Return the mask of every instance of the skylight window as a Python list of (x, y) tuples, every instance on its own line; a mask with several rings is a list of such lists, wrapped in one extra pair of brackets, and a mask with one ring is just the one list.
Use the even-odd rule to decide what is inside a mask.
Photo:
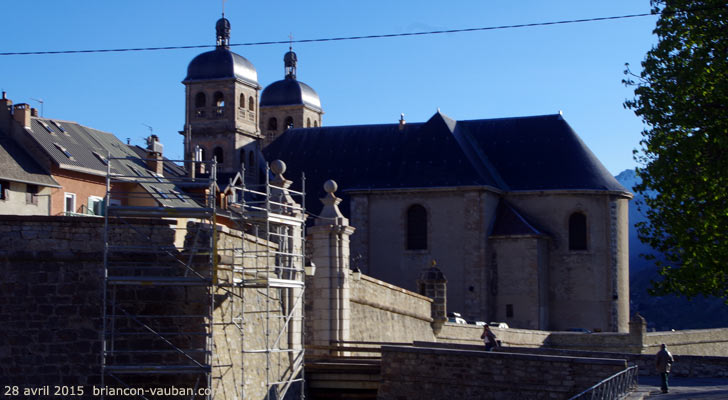
[(59, 144), (54, 142), (54, 146), (60, 151), (68, 158), (73, 160), (73, 156), (71, 154), (66, 148)]
[(168, 194), (161, 191), (161, 190), (154, 186), (152, 186), (152, 189), (163, 199), (169, 199), (169, 198)]
[(45, 121), (39, 120), (39, 122), (49, 133), (54, 134), (56, 134), (55, 133), (51, 128)]
[(52, 123), (62, 132), (67, 135), (68, 135), (68, 133), (61, 123), (58, 122), (54, 120), (51, 120)]
[(175, 190), (171, 190), (169, 191), (177, 197), (177, 198), (183, 202), (186, 202), (186, 200), (182, 195), (181, 193)]
[(94, 151), (93, 150), (93, 154), (97, 157), (97, 159), (105, 165), (108, 165), (108, 160), (100, 154), (98, 152)]

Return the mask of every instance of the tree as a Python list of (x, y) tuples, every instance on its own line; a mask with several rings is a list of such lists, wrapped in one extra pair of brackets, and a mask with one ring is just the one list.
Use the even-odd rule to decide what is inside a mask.
[(728, 304), (728, 3), (724, 0), (651, 0), (652, 12), (660, 15), (654, 31), (659, 41), (647, 54), (639, 76), (632, 74), (627, 64), (625, 84), (635, 86), (635, 97), (625, 102), (625, 107), (633, 110), (646, 123), (639, 149), (633, 152), (642, 182), (634, 189), (645, 197), (648, 221), (638, 225), (639, 238), (663, 254), (664, 258), (651, 257), (660, 268), (661, 279), (652, 282), (651, 294), (660, 295), (672, 293), (692, 298), (697, 295), (722, 297)]

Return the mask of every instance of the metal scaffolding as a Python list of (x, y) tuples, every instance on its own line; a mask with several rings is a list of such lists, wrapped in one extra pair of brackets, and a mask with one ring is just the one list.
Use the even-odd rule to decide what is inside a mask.
[[(162, 386), (184, 381), (194, 393), (188, 398), (212, 398), (206, 389), (211, 387), (215, 282), (217, 256), (214, 229), (216, 222), (215, 185), (216, 166), (214, 162), (205, 164), (210, 174), (195, 179), (179, 174), (157, 174), (129, 157), (107, 157), (104, 244), (104, 260), (102, 384), (133, 389), (154, 385)], [(150, 393), (138, 395), (146, 399)]]
[(219, 250), (230, 255), (232, 266), (224, 284), (232, 287), (234, 301), (230, 302), (232, 322), (241, 335), (241, 398), (250, 398), (249, 383), (259, 380), (265, 381), (265, 399), (281, 399), (292, 389), (303, 399), (304, 395), (303, 295), (305, 290), (304, 252), (305, 246), (305, 184), (302, 180), (302, 191), (289, 190), (290, 182), (282, 178), (282, 171), (272, 168), (278, 177), (270, 181), (270, 171), (266, 168), (265, 183), (253, 184), (244, 182), (245, 172), (241, 176), (241, 180), (228, 186), (235, 199), (227, 208), (229, 218), (235, 222), (239, 230), (253, 238), (239, 242), (243, 246), (233, 246)]
[(187, 398), (281, 399), (287, 394), (304, 396), (303, 296), (305, 289), (304, 253), (305, 223), (304, 191), (292, 191), (280, 172), (272, 181), (267, 170), (264, 183), (253, 185), (244, 183), (244, 171), (221, 192), (214, 162), (186, 162), (195, 169), (207, 172), (194, 178), (181, 174), (167, 174), (166, 159), (164, 177), (136, 164), (129, 158), (108, 158), (105, 224), (102, 384), (130, 387), (177, 385), (183, 381), (195, 392)]

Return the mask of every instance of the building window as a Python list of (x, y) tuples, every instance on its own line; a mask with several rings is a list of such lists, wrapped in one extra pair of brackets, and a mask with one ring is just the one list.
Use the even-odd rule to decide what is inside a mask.
[(213, 152), (213, 156), (214, 156), (217, 162), (217, 163), (222, 164), (223, 162), (223, 149), (220, 147), (216, 147)]
[(506, 318), (512, 318), (514, 317), (514, 313), (513, 304), (506, 304)]
[(38, 203), (38, 186), (29, 184), (27, 185), (26, 186), (26, 204), (32, 204), (37, 205)]
[(198, 92), (195, 97), (195, 107), (197, 108), (201, 108), (206, 106), (206, 95), (202, 92)]
[(245, 106), (245, 95), (241, 93), (239, 97), (239, 102), (238, 107), (240, 108), (244, 108)]
[(95, 196), (89, 196), (88, 199), (88, 215), (94, 215), (99, 216), (103, 215), (104, 210), (103, 209), (103, 198)]
[(215, 111), (216, 115), (220, 117), (224, 115), (224, 108), (225, 104), (224, 97), (223, 93), (218, 91), (219, 92), (215, 92), (213, 100), (216, 107)]
[(310, 118), (307, 118), (306, 127), (309, 128), (311, 127), (311, 122)]
[(290, 129), (294, 127), (293, 120), (294, 119), (290, 116), (288, 116), (285, 118), (284, 129)]
[(76, 195), (73, 193), (65, 193), (64, 198), (64, 210), (67, 214), (76, 212)]
[(586, 215), (580, 212), (574, 212), (569, 218), (569, 250), (587, 250), (587, 220)]
[(255, 109), (255, 101), (253, 97), (251, 95), (248, 100), (248, 108), (250, 111), (254, 111)]
[(10, 185), (9, 187), (9, 182), (4, 180), (0, 180), (0, 200), (7, 200), (9, 196), (9, 191)]
[(245, 165), (246, 159), (246, 151), (243, 149), (240, 150), (240, 155), (239, 159), (240, 161), (240, 165), (245, 169), (247, 169), (247, 166)]
[(427, 249), (427, 211), (422, 205), (416, 204), (409, 207), (406, 214), (406, 248), (409, 250), (420, 250)]
[(277, 130), (277, 119), (274, 117), (273, 117), (268, 120), (268, 130), (273, 130), (273, 131)]

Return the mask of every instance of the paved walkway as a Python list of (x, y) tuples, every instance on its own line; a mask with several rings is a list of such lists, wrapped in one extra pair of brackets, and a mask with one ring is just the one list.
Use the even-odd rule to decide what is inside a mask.
[(669, 380), (670, 388), (669, 393), (665, 394), (661, 393), (659, 376), (639, 376), (639, 388), (628, 397), (629, 400), (649, 399), (652, 400), (693, 399), (706, 400), (728, 399), (728, 379), (712, 378), (684, 378), (671, 376)]

